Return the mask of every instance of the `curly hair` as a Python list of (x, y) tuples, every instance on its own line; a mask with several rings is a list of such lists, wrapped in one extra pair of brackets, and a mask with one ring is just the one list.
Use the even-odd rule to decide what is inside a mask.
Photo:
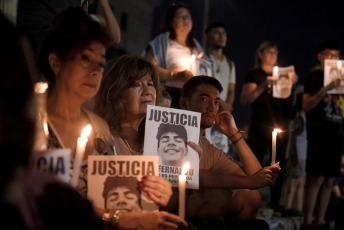
[(120, 125), (126, 115), (125, 112), (125, 101), (122, 97), (123, 92), (128, 89), (138, 80), (148, 74), (152, 78), (154, 86), (156, 90), (156, 102), (160, 102), (161, 95), (160, 84), (158, 74), (152, 64), (135, 54), (126, 54), (114, 59), (110, 60), (105, 67), (104, 74), (100, 89), (95, 98), (95, 107), (94, 112), (107, 121), (109, 125), (112, 134), (118, 134), (120, 130)]

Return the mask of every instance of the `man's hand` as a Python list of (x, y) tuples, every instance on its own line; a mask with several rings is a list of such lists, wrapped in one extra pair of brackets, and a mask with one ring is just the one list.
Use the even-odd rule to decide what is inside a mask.
[(238, 129), (237, 128), (236, 124), (232, 115), (229, 111), (224, 110), (216, 115), (215, 117), (215, 121), (220, 131), (228, 137), (229, 137), (236, 133)]

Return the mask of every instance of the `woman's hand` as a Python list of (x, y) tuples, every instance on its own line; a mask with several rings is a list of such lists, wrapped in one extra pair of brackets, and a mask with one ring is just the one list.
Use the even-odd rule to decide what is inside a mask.
[(134, 213), (124, 213), (120, 214), (119, 222), (118, 223), (120, 229), (129, 229), (152, 230), (158, 230), (162, 229), (175, 230), (179, 229), (181, 230), (188, 229), (188, 226), (186, 222), (178, 216), (164, 211), (160, 211), (158, 212)]
[(172, 184), (163, 178), (159, 176), (144, 176), (141, 181), (140, 183), (140, 187), (143, 191), (147, 192), (147, 194), (154, 202), (160, 206), (166, 206), (168, 203), (172, 195)]
[(176, 81), (180, 81), (187, 82), (190, 78), (194, 77), (193, 76), (192, 72), (188, 71), (189, 70), (186, 70), (182, 71), (175, 73), (175, 71), (173, 76)]

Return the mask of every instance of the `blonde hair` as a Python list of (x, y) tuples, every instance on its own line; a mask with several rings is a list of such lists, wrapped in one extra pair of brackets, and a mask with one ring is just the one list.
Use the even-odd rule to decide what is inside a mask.
[(261, 67), (262, 63), (262, 61), (259, 56), (259, 54), (264, 52), (266, 50), (271, 48), (275, 48), (278, 52), (278, 48), (276, 43), (269, 41), (264, 41), (266, 42), (261, 43), (257, 49), (256, 53), (255, 62), (255, 68), (257, 68)]

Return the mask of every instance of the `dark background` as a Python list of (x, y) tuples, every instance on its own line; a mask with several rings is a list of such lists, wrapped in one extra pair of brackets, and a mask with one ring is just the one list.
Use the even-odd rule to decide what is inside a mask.
[[(277, 43), (279, 50), (278, 62), (277, 65), (282, 67), (291, 65), (295, 65), (295, 70), (299, 77), (298, 84), (302, 84), (310, 69), (314, 66), (318, 64), (317, 57), (317, 47), (324, 39), (332, 39), (339, 42), (343, 51), (344, 43), (344, 1), (324, 0), (301, 0), (297, 1), (275, 0), (209, 0), (208, 23), (219, 21), (225, 23), (228, 37), (227, 46), (224, 50), (224, 54), (229, 58), (235, 62), (237, 78), (236, 91), (233, 114), (237, 123), (239, 129), (248, 122), (250, 111), (250, 106), (244, 106), (240, 104), (240, 94), (246, 73), (254, 67), (255, 56), (257, 47), (263, 42), (267, 40), (273, 41)], [(164, 14), (171, 3), (183, 2), (189, 6), (193, 20), (193, 24), (195, 32), (195, 37), (202, 45), (204, 9), (205, 0), (196, 0), (174, 1), (166, 0), (155, 10), (152, 37), (153, 38), (159, 34), (159, 28), (163, 19)]]

